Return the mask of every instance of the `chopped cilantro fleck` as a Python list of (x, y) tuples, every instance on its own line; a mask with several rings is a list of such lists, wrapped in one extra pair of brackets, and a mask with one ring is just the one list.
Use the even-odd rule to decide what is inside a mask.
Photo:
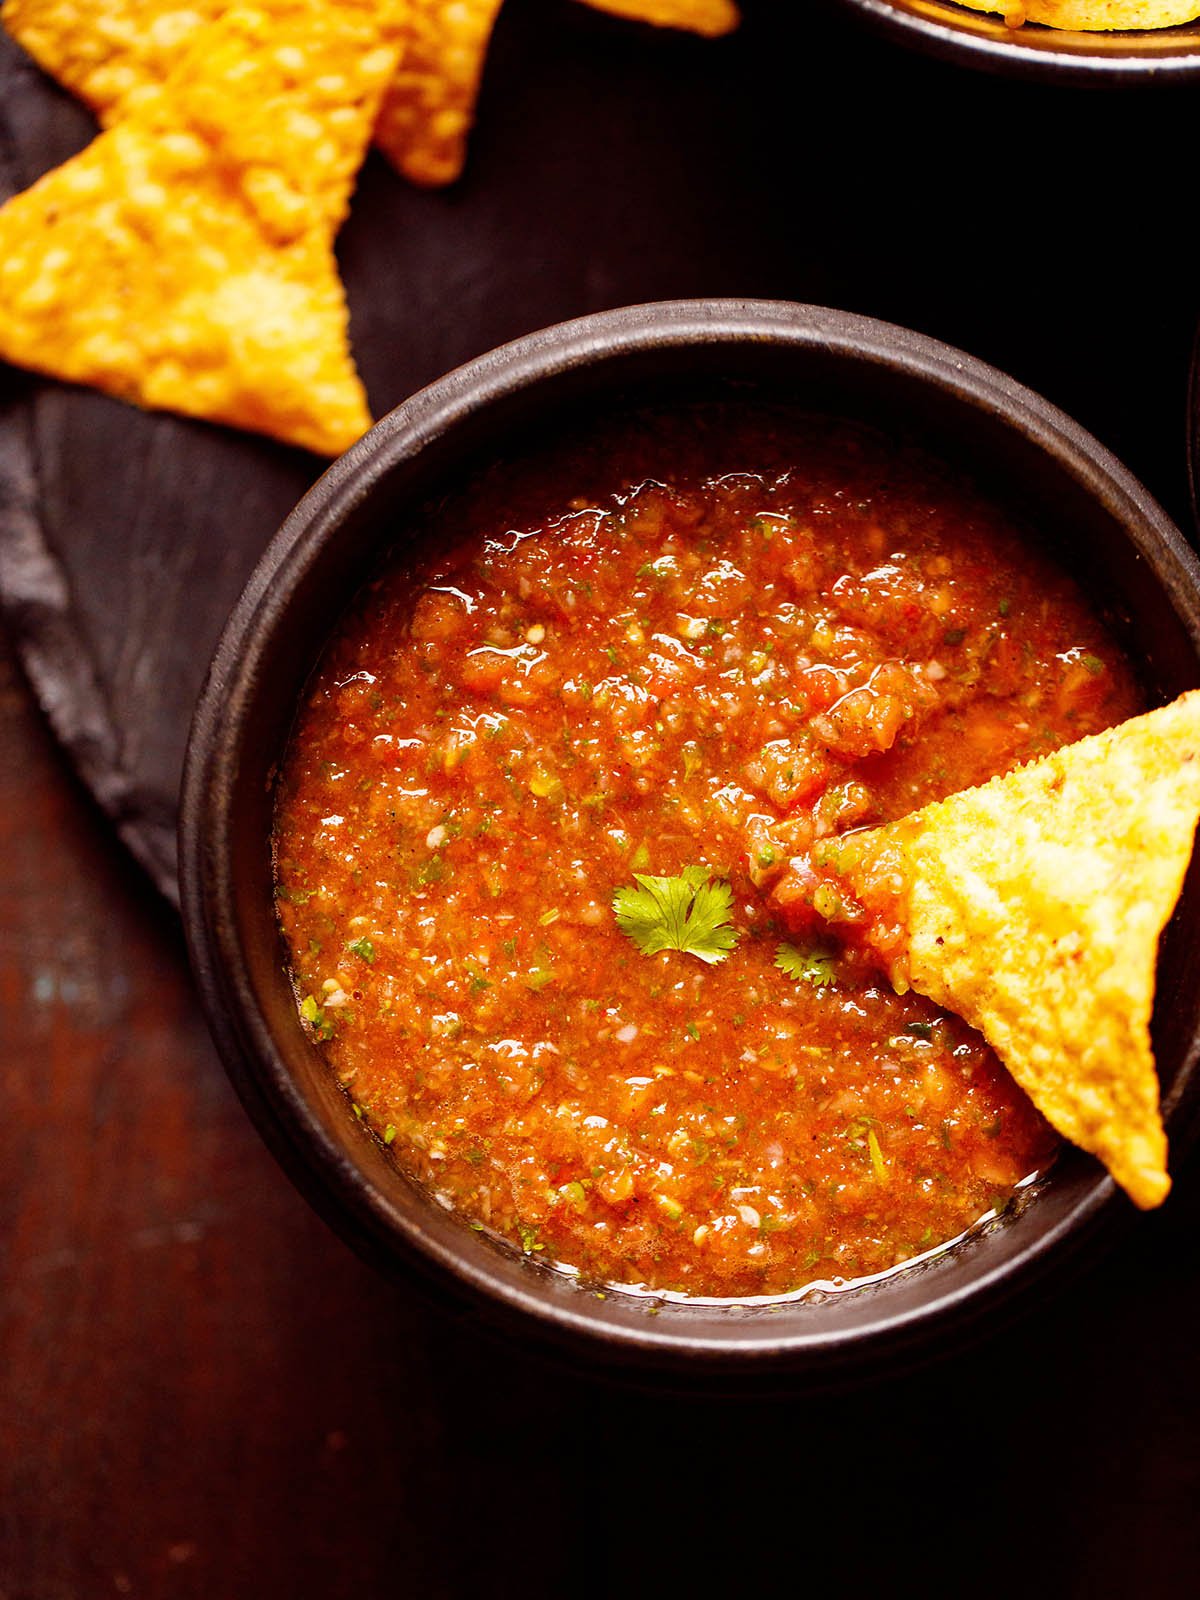
[(663, 580), (677, 573), (678, 567), (674, 557), (668, 554), (644, 564), (637, 571), (637, 577), (650, 576)]
[(806, 950), (802, 950), (788, 943), (781, 943), (778, 947), (774, 964), (777, 968), (796, 981), (804, 981), (816, 987), (822, 987), (835, 982), (834, 952), (826, 947), (813, 946)]
[(713, 880), (707, 867), (692, 865), (673, 877), (656, 877), (634, 872), (638, 888), (624, 887), (616, 891), (612, 905), (620, 929), (647, 956), (666, 950), (679, 950), (711, 965), (725, 960), (740, 936), (731, 923), (732, 891), (727, 881)]
[(445, 865), (441, 857), (435, 854), (430, 857), (418, 870), (416, 882), (421, 886), (441, 882), (445, 875)]

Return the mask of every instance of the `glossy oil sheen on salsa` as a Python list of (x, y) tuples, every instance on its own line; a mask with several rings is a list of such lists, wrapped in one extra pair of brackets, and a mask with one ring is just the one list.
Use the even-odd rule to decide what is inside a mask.
[[(1053, 1157), (1054, 1137), (978, 1035), (918, 996), (899, 997), (851, 950), (790, 976), (775, 965), (781, 938), (808, 955), (803, 936), (779, 926), (770, 892), (827, 835), (887, 820), (1134, 713), (1140, 702), (1130, 670), (1078, 590), (986, 501), (936, 462), (858, 428), (765, 409), (701, 406), (596, 426), (516, 467), (498, 464), (427, 516), (341, 624), (301, 708), (278, 791), (276, 835), (279, 907), (303, 1016), (362, 1117), (405, 1167), (480, 1226), (588, 1278), (707, 1296), (771, 1295), (876, 1274), (963, 1232)], [(616, 926), (611, 899), (636, 873), (671, 875), (698, 865), (731, 884), (738, 946), (717, 966), (673, 950), (646, 957)]]

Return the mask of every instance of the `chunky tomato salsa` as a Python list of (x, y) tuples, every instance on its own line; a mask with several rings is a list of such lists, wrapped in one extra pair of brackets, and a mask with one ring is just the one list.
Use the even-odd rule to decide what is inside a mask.
[(822, 839), (884, 821), (1132, 714), (1141, 704), (1130, 669), (1082, 595), (994, 505), (938, 463), (869, 431), (777, 410), (699, 406), (596, 426), (515, 466), (500, 463), (427, 515), (341, 623), (301, 707), (276, 799), (277, 890), (301, 1013), (362, 1118), (405, 1168), (478, 1226), (590, 1280), (709, 1296), (775, 1295), (879, 1274), (964, 1232), (1052, 1159), (1055, 1138), (978, 1035), (919, 996), (896, 996), (863, 956), (777, 903), (804, 896), (805, 865)]

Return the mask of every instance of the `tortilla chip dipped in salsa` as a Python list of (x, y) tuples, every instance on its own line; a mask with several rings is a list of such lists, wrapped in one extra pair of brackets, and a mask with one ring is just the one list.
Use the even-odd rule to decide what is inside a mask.
[(958, 0), (970, 9), (1001, 14), (1011, 26), (1019, 26), (1027, 21), (1062, 30), (1103, 32), (1111, 31), (1155, 30), (1180, 25), (1200, 17), (1200, 0)]
[(399, 48), (387, 8), (368, 0), (330, 6), (311, 0), (266, 0), (252, 8), (234, 7), (196, 34), (169, 82), (73, 159), (0, 208), (0, 357), (137, 403), (250, 428), (327, 455), (341, 453), (370, 426), (370, 413), (348, 346), (346, 307), (332, 244)]
[(801, 863), (776, 892), (786, 906), (800, 876), (809, 880), (801, 898), (880, 958), (898, 993), (912, 989), (957, 1013), (981, 1033), (1048, 1121), (1065, 1137), (1098, 1156), (1139, 1207), (1157, 1206), (1170, 1189), (1150, 1030), (1159, 937), (1182, 891), (1200, 808), (1200, 690), (877, 829), (824, 841), (815, 848), (810, 869)]

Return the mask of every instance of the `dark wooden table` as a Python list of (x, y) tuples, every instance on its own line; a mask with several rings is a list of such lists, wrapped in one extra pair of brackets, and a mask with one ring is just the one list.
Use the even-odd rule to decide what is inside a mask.
[[(0, 1600), (79, 1600), (122, 1594), (210, 1600), (473, 1596), (797, 1595), (1175, 1597), (1196, 1594), (1200, 1564), (1200, 1172), (1184, 1170), (1163, 1213), (1137, 1220), (1107, 1258), (1024, 1321), (924, 1371), (830, 1398), (745, 1401), (625, 1390), (559, 1371), (430, 1312), (411, 1292), (381, 1282), (314, 1218), (267, 1156), (228, 1087), (199, 1018), (174, 917), (133, 867), (47, 733), (8, 654), (0, 677)], [(957, 341), (1031, 382), (1094, 428), (1184, 519), (1183, 394), (1200, 284), (1188, 246), (1194, 108), (1179, 100), (1069, 95), (972, 79), (861, 42), (805, 65), (803, 28), (782, 29), (797, 53), (740, 51), (737, 85), (689, 124), (665, 46), (648, 66), (614, 34), (521, 0), (501, 36), (473, 177), (444, 207), (389, 190), (390, 204), (410, 210), (436, 280), (460, 209), (498, 265), (471, 288), (472, 321), (442, 316), (401, 374), (369, 373), (382, 401), (501, 336), (638, 294), (745, 292), (804, 296), (884, 315)], [(160, 744), (127, 738), (166, 826), (183, 718), (209, 639), (179, 672), (123, 670), (129, 624), (120, 563), (107, 563), (108, 586), (78, 585), (86, 639), (123, 734), (131, 707), (158, 705)], [(579, 172), (601, 197), (595, 244), (564, 234), (558, 279), (475, 204), (507, 172), (543, 154), (565, 196)], [(700, 142), (735, 165), (736, 212), (679, 190), (671, 156)], [(604, 158), (579, 128), (580, 106), (606, 82), (597, 60), (637, 74)], [(538, 102), (505, 98), (542, 24), (559, 40)], [(65, 483), (73, 459), (64, 401), (48, 390), (38, 415)], [(74, 513), (49, 530), (69, 572), (93, 528)], [(654, 209), (630, 210), (622, 180), (650, 160)], [(365, 212), (342, 243), (349, 264), (369, 243)]]

